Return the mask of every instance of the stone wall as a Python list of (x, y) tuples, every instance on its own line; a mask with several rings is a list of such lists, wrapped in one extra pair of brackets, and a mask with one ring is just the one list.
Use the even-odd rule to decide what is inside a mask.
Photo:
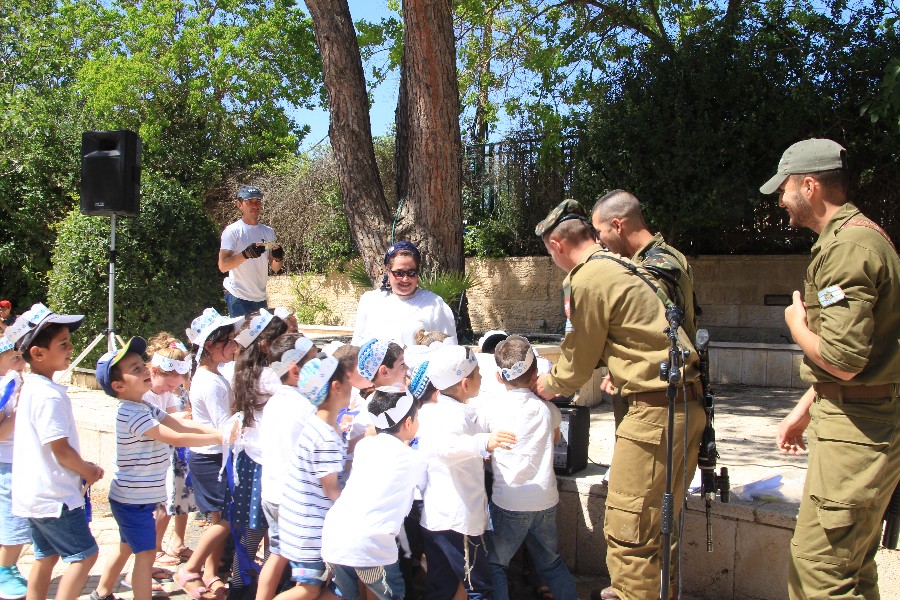
[[(699, 303), (703, 309), (702, 326), (709, 328), (713, 341), (778, 344), (790, 342), (783, 318), (784, 306), (766, 306), (766, 296), (780, 296), (783, 301), (796, 289), (801, 289), (808, 256), (703, 256), (692, 260)], [(549, 257), (515, 257), (502, 259), (467, 259), (467, 270), (480, 284), (469, 292), (470, 319), (475, 332), (497, 329), (525, 333), (561, 333), (564, 323), (561, 284), (565, 274), (554, 265)], [(334, 318), (327, 324), (353, 326), (358, 299), (361, 293), (341, 274), (307, 277), (309, 289), (325, 297)], [(294, 277), (278, 276), (269, 279), (269, 306), (290, 305), (294, 302)]]

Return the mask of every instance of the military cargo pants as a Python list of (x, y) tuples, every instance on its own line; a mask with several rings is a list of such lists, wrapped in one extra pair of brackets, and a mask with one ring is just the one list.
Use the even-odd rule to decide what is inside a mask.
[[(608, 487), (604, 533), (608, 547), (606, 560), (613, 588), (622, 600), (642, 600), (659, 597), (661, 560), (661, 509), (665, 483), (668, 408), (628, 406), (628, 411), (618, 428)], [(673, 438), (673, 486), (675, 522), (682, 505), (683, 493), (683, 467), (687, 465), (687, 482), (691, 481), (697, 464), (700, 439), (705, 425), (705, 414), (698, 400), (688, 400), (685, 420), (685, 403), (676, 404), (675, 427)], [(688, 448), (684, 448), (686, 421), (688, 432)], [(676, 561), (673, 556), (673, 578)]]
[(879, 596), (875, 557), (880, 541), (881, 523), (887, 505), (900, 477), (900, 402), (895, 391), (891, 399), (841, 400), (817, 398), (810, 410), (812, 418), (809, 429), (809, 465), (795, 531), (791, 543), (791, 561), (788, 578), (790, 600), (811, 600), (829, 598), (877, 600)]

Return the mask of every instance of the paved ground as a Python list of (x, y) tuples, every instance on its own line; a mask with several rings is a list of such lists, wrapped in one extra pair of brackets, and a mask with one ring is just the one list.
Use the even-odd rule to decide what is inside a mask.
[[(720, 465), (730, 467), (732, 486), (737, 486), (778, 474), (783, 475), (787, 483), (783, 491), (788, 499), (798, 495), (806, 469), (806, 457), (789, 457), (776, 452), (774, 441), (779, 422), (798, 398), (798, 390), (728, 386), (716, 386), (717, 408), (716, 427), (719, 441)], [(99, 493), (94, 500), (94, 521), (91, 527), (101, 547), (101, 556), (91, 573), (83, 598), (88, 598), (103, 568), (105, 556), (109, 554), (118, 542), (117, 528), (107, 508), (105, 494)], [(98, 392), (79, 388), (70, 388), (78, 421), (113, 424), (116, 401)], [(602, 405), (591, 410), (591, 436), (589, 454), (591, 460), (599, 464), (609, 464), (612, 454), (613, 413), (608, 405)], [(882, 595), (884, 599), (900, 598), (900, 552), (882, 549), (878, 556)], [(607, 585), (608, 581), (598, 578), (578, 577), (579, 598), (589, 598), (590, 589)], [(200, 532), (197, 522), (190, 519), (187, 540), (196, 540)], [(528, 597), (528, 590), (520, 585), (518, 578), (510, 578), (519, 591), (513, 594), (514, 599)], [(19, 565), (26, 576), (32, 560), (29, 548)], [(165, 584), (173, 598), (186, 598), (170, 581)], [(115, 593), (123, 598), (131, 598), (131, 594), (122, 585)], [(59, 581), (57, 573), (53, 582)]]

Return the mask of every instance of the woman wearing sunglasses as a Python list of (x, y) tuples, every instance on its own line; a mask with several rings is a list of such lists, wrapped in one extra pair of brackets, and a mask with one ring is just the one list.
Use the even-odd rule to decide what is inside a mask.
[(389, 247), (384, 258), (386, 273), (380, 289), (365, 292), (359, 302), (352, 344), (358, 347), (373, 337), (385, 341), (393, 341), (404, 347), (415, 345), (415, 332), (421, 329), (444, 332), (456, 343), (456, 330), (454, 316), (448, 305), (436, 294), (418, 287), (421, 254), (415, 245), (407, 241), (398, 241)]

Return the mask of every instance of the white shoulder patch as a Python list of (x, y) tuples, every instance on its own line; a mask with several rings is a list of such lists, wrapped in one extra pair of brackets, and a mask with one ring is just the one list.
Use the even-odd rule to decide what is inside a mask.
[(817, 294), (818, 299), (820, 304), (823, 308), (836, 303), (845, 298), (845, 293), (838, 285), (833, 285), (820, 290)]

